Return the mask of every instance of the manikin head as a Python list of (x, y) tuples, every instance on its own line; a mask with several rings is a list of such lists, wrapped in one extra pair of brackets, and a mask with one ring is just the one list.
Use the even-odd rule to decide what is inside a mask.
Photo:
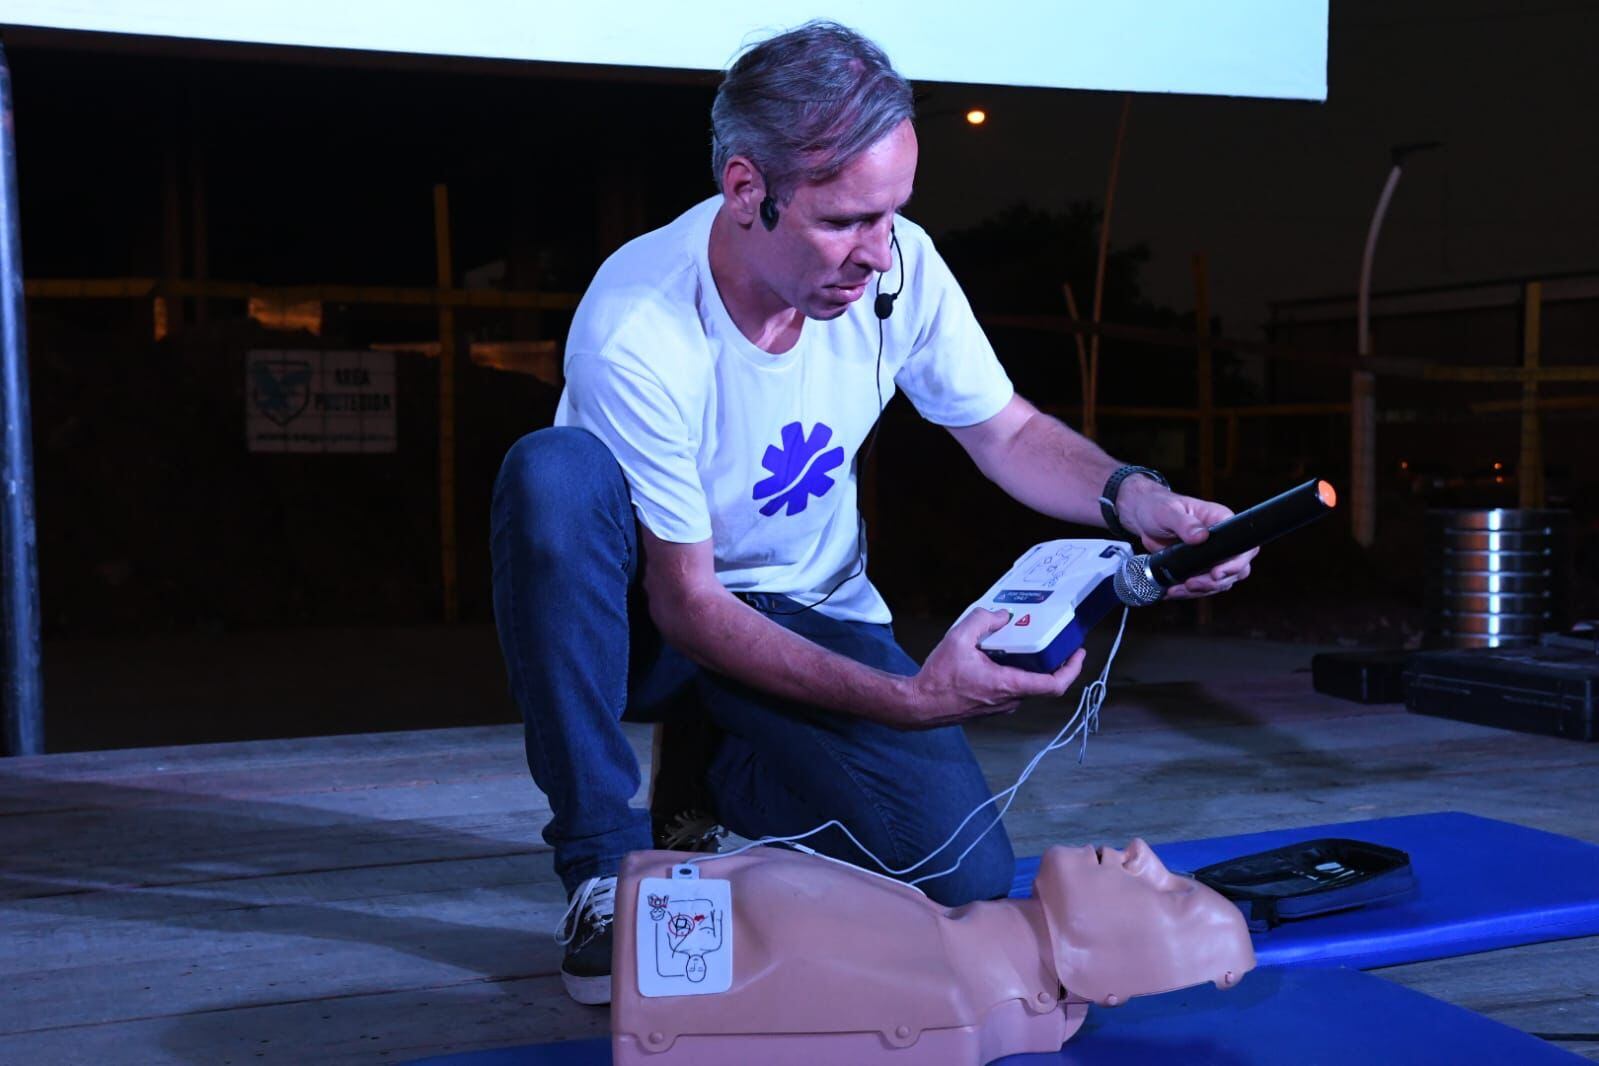
[(1210, 981), (1227, 989), (1256, 964), (1243, 914), (1224, 897), (1193, 880), (1170, 873), (1143, 840), (1135, 839), (1124, 849), (1056, 846), (1045, 851), (1034, 885), (1034, 896), (1042, 903), (1051, 937), (1058, 977), (1070, 993), (1112, 1007), (1133, 996), (1168, 991)]
[(835, 319), (863, 294), (873, 277), (893, 266), (891, 243), (894, 214), (910, 197), (918, 158), (911, 89), (874, 44), (840, 25), (819, 20), (758, 44), (741, 55), (726, 74), (713, 106), (713, 168), (733, 230), (736, 266), (767, 308), (793, 307), (808, 318)]

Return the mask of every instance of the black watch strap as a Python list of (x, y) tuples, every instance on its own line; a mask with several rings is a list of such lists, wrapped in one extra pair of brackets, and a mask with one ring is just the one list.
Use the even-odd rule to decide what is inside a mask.
[(1108, 479), (1098, 502), (1107, 527), (1114, 536), (1120, 539), (1133, 540), (1135, 536), (1123, 526), (1119, 519), (1116, 507), (1116, 501), (1122, 483), (1130, 477), (1140, 475), (1150, 478), (1163, 487), (1169, 488), (1169, 482), (1159, 472), (1146, 467), (1131, 465), (1119, 467)]

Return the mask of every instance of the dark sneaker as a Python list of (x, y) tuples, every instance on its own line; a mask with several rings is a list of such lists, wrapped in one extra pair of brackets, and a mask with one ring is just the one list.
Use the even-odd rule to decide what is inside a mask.
[(569, 996), (580, 1004), (605, 1006), (611, 999), (612, 953), (616, 876), (589, 878), (575, 892), (554, 938), (566, 948), (561, 967), (562, 981)]
[(663, 723), (658, 732), (652, 758), (653, 770), (649, 805), (654, 846), (658, 849), (714, 853), (720, 850), (719, 841), (727, 832), (718, 824), (713, 797), (705, 779), (707, 770), (720, 744), (722, 735), (702, 712), (680, 715)]
[(652, 834), (655, 847), (660, 850), (711, 853), (720, 852), (720, 840), (727, 835), (727, 830), (719, 824), (713, 816), (697, 809), (691, 809), (678, 812), (668, 818), (658, 818), (652, 814)]

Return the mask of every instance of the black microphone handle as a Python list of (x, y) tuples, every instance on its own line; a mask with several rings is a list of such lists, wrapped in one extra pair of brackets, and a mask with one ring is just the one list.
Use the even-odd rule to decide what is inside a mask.
[(1162, 587), (1171, 587), (1208, 570), (1226, 559), (1262, 545), (1331, 512), (1336, 504), (1336, 495), (1331, 485), (1323, 480), (1313, 479), (1210, 527), (1208, 539), (1197, 544), (1178, 543), (1153, 554), (1148, 559), (1148, 570)]

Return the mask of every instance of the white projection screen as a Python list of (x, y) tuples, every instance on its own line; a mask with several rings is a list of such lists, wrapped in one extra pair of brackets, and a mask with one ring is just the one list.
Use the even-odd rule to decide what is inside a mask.
[(983, 0), (966, 4), (941, 0), (882, 0), (848, 4), (811, 0), (601, 0), (455, 0), (425, 3), (401, 0), (0, 0), (0, 24), (234, 42), (497, 59), (699, 70), (721, 70), (741, 45), (817, 17), (835, 18), (881, 43), (903, 74), (912, 80), (1081, 89), (1325, 100), (1328, 0)]

